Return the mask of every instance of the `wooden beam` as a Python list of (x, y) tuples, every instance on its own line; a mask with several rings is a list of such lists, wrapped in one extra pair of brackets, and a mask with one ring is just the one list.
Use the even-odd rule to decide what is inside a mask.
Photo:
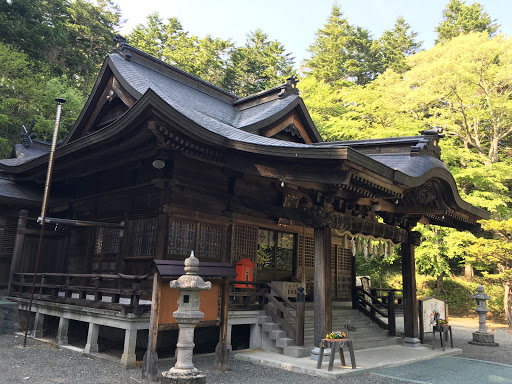
[(308, 144), (313, 143), (310, 137), (307, 133), (304, 126), (297, 115), (294, 112), (286, 117), (275, 126), (263, 131), (262, 135), (266, 137), (271, 137), (275, 135), (289, 126), (293, 124), (296, 127), (305, 143)]
[(331, 230), (328, 226), (314, 229), (314, 319), (314, 343), (315, 347), (320, 347), (320, 343), (327, 333), (332, 331), (332, 286), (331, 282), (332, 278), (331, 273)]
[(402, 258), (403, 293), (404, 315), (404, 326), (405, 342), (409, 342), (415, 344), (418, 337), (418, 318), (417, 303), (416, 286), (415, 263), (415, 247), (418, 237), (416, 232), (409, 231), (407, 238), (408, 240), (402, 244), (401, 248)]
[(19, 213), (19, 217), (17, 227), (17, 231), (15, 240), (15, 244), (12, 258), (11, 262), (9, 278), (8, 287), (8, 296), (10, 296), (12, 291), (12, 286), (13, 282), (14, 274), (18, 272), (21, 264), (22, 255), (23, 247), (24, 247), (25, 233), (23, 232), (26, 228), (27, 221), (28, 211), (22, 209)]
[(117, 94), (126, 106), (130, 108), (135, 102), (136, 101), (134, 97), (128, 92), (126, 91), (115, 77), (113, 77), (112, 88)]

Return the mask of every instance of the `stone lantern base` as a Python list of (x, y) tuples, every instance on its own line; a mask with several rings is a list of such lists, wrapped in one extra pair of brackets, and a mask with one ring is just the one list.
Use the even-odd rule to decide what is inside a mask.
[(471, 343), (469, 344), (484, 346), (496, 347), (500, 345), (499, 344), (494, 342), (494, 335), (493, 333), (485, 332), (480, 332), (478, 331), (473, 333), (473, 340), (468, 342)]
[(165, 384), (206, 384), (206, 376), (201, 374), (198, 370), (198, 374), (186, 375), (175, 374), (168, 372), (163, 372), (160, 383)]

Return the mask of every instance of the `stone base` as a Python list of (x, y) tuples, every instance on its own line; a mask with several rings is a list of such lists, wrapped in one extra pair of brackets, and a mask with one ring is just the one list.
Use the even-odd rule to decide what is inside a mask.
[(474, 332), (473, 335), (473, 340), (468, 342), (469, 343), (475, 345), (486, 346), (495, 347), (499, 346), (499, 344), (494, 342), (494, 334), (486, 332)]
[[(318, 357), (320, 352), (320, 348), (319, 347), (315, 347), (311, 352), (310, 360), (318, 361)], [(324, 351), (324, 357), (326, 356), (330, 356), (331, 352), (331, 349), (329, 348), (325, 348)]]
[(0, 298), (0, 334), (12, 334), (19, 329), (17, 315), (17, 302), (7, 301)]
[(163, 372), (160, 383), (165, 384), (206, 384), (206, 376), (201, 374), (187, 376), (183, 375), (177, 375), (169, 374), (169, 372)]
[(403, 341), (403, 345), (404, 347), (408, 347), (417, 348), (422, 346), (421, 343), (421, 341), (417, 338), (405, 337)]

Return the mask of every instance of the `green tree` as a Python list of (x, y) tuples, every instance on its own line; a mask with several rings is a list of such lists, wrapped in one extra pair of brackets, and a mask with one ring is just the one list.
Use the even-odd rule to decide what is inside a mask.
[(407, 94), (404, 100), (403, 108), (408, 108), (421, 119), (428, 122), (432, 126), (444, 126), (447, 133), (457, 138), (464, 148), (472, 148), (486, 157), (489, 164), (499, 161), (500, 143), (509, 140), (512, 132), (512, 40), (500, 34), (490, 40), (485, 32), (462, 35), (432, 49), (412, 56), (408, 62), (412, 69), (407, 74), (406, 79), (399, 85), (405, 87)]
[(483, 9), (482, 5), (478, 3), (474, 3), (470, 5), (466, 5), (465, 1), (457, 0), (450, 0), (443, 12), (443, 20), (436, 29), (438, 36), (436, 43), (442, 43), (447, 41), (462, 34), (466, 34), (472, 32), (487, 32), (491, 37), (495, 34), (499, 27)]
[(68, 35), (65, 27), (67, 14), (66, 12), (67, 0), (0, 0), (0, 41), (24, 52), (35, 63), (50, 64), (57, 67), (61, 64), (63, 48), (68, 46)]
[(96, 0), (97, 6), (85, 0), (74, 0), (66, 7), (67, 17), (65, 25), (68, 35), (68, 43), (65, 50), (64, 57), (65, 63), (63, 64), (65, 68), (63, 72), (67, 74), (69, 79), (73, 79), (84, 94), (88, 93), (95, 81), (97, 72), (105, 57), (111, 51), (113, 44), (113, 39), (120, 25), (121, 13), (120, 8), (111, 0)]
[(37, 135), (38, 139), (51, 142), (54, 126), (54, 120), (56, 112), (56, 106), (55, 97), (63, 97), (66, 101), (62, 108), (62, 111), (59, 130), (59, 140), (63, 139), (72, 127), (79, 115), (85, 102), (85, 98), (81, 92), (70, 86), (70, 81), (64, 76), (57, 78), (52, 78), (47, 81), (43, 85), (41, 93), (37, 101), (37, 111), (33, 116), (35, 123), (33, 130)]
[(330, 84), (348, 80), (356, 84), (364, 85), (373, 80), (382, 71), (381, 54), (378, 44), (374, 42), (368, 30), (350, 25), (338, 6), (334, 5), (329, 18), (323, 28), (316, 31), (316, 41), (310, 46), (311, 58), (305, 62), (305, 66), (310, 74), (316, 78)]
[(284, 46), (276, 40), (269, 40), (269, 36), (259, 29), (257, 30), (248, 34), (245, 45), (234, 49), (231, 55), (230, 63), (226, 70), (226, 75), (222, 85), (226, 89), (240, 96), (249, 95), (276, 86), (285, 82), (288, 77), (297, 74), (293, 67), (294, 59), (286, 51)]
[(8, 157), (12, 147), (12, 144), (18, 141), (23, 123), (28, 126), (31, 122), (36, 112), (36, 100), (38, 100), (40, 92), (40, 85), (43, 81), (43, 77), (36, 72), (33, 63), (31, 63), (27, 55), (18, 51), (11, 46), (0, 43), (0, 149), (2, 158)]
[(148, 16), (147, 23), (137, 25), (128, 37), (128, 42), (138, 48), (158, 58), (217, 86), (222, 86), (226, 66), (227, 67), (233, 45), (232, 41), (214, 38), (209, 35), (201, 39), (196, 36), (191, 36), (185, 31), (177, 18), (169, 18), (165, 23), (159, 16), (157, 12)]
[(495, 270), (485, 274), (488, 279), (502, 284), (504, 291), (504, 304), (505, 314), (509, 327), (512, 327), (512, 251), (512, 218), (500, 221), (495, 220), (483, 221), (482, 226), (486, 233), (474, 241), (470, 248), (471, 253), (476, 261), (480, 261), (481, 263), (494, 266)]
[(390, 68), (398, 73), (403, 73), (409, 69), (405, 58), (420, 51), (422, 42), (415, 42), (418, 34), (410, 30), (410, 25), (400, 16), (396, 21), (393, 29), (385, 31), (379, 40), (379, 43), (382, 51), (384, 68)]

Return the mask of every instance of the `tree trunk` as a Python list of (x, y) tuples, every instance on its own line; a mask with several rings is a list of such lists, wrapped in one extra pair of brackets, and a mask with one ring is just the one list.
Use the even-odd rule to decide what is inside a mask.
[(503, 283), (504, 289), (504, 303), (505, 315), (509, 328), (512, 328), (512, 316), (511, 312), (512, 300), (512, 296), (510, 290), (511, 284), (512, 283), (507, 281)]
[(466, 261), (465, 264), (465, 277), (468, 279), (473, 279), (474, 277), (474, 270), (472, 265), (470, 262)]
[(442, 273), (436, 277), (436, 293), (439, 295), (443, 289), (443, 285), (444, 281), (443, 276), (444, 274)]

